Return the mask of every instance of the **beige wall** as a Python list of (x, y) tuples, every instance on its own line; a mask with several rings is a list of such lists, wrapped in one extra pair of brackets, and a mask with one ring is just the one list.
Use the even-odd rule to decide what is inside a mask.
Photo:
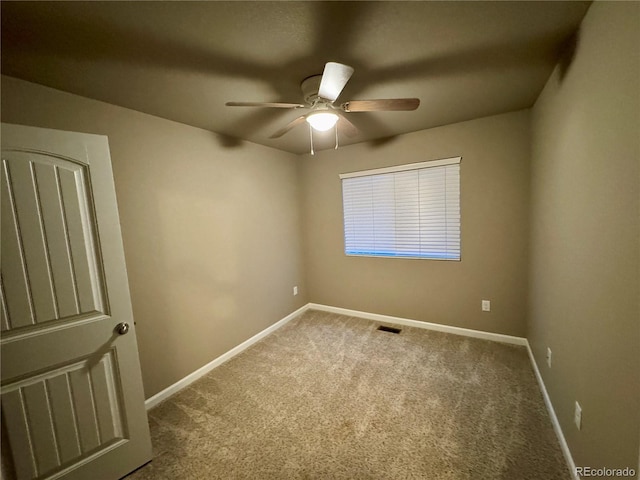
[[(533, 109), (531, 284), (528, 336), (577, 466), (638, 468), (640, 417), (639, 213), (640, 113), (640, 3), (596, 2), (591, 7), (582, 24), (576, 56), (563, 80), (556, 69)], [(576, 399), (583, 408), (583, 428), (579, 432), (573, 423), (573, 410)], [(552, 369), (547, 367), (544, 359), (547, 345), (552, 349)]]
[[(213, 133), (126, 109), (2, 76), (2, 121), (6, 122), (107, 135), (109, 140), (134, 312), (136, 321), (145, 390), (147, 398), (209, 362), (306, 303), (301, 260), (297, 159), (294, 155), (249, 143), (226, 149), (221, 137)], [(299, 285), (300, 295), (292, 297), (293, 285)]]
[[(311, 302), (499, 333), (524, 336), (525, 326), (528, 252), (529, 111), (520, 111), (403, 135), (379, 145), (360, 144), (304, 156), (302, 167), (303, 215), (308, 295)], [(413, 259), (376, 258), (344, 256), (341, 182), (337, 176), (341, 173), (442, 158), (462, 155), (461, 172), (462, 258), (460, 262)], [(491, 299), (492, 312), (481, 312), (481, 299)]]
[[(2, 121), (109, 135), (147, 398), (301, 306), (307, 301), (481, 330), (528, 337), (577, 465), (637, 468), (640, 445), (640, 117), (639, 3), (596, 2), (585, 17), (575, 58), (563, 80), (556, 69), (533, 109), (485, 118), (409, 134), (375, 144), (361, 144), (299, 157), (246, 142), (232, 149), (213, 133), (2, 76)], [(462, 155), (462, 262), (354, 257), (344, 256), (340, 173), (427, 160)], [(574, 400), (583, 406), (583, 429), (579, 432), (572, 424)], [(544, 360), (547, 346), (553, 348), (553, 367), (548, 369)], [(480, 312), (481, 299), (492, 300), (492, 312)], [(302, 293), (293, 298), (290, 288), (297, 283)]]

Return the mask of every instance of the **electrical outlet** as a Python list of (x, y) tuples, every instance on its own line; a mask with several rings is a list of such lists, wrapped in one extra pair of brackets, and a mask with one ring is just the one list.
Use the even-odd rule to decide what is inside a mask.
[(490, 301), (488, 300), (482, 300), (482, 311), (488, 312), (491, 310)]
[(579, 403), (576, 400), (575, 405), (574, 418), (574, 422), (579, 431), (580, 429), (581, 431), (582, 413), (582, 409)]
[(293, 294), (294, 296), (298, 294), (298, 288), (299, 287), (295, 286), (293, 288)]
[(550, 348), (548, 346), (547, 351), (547, 363), (549, 368), (551, 368), (552, 362), (552, 352)]

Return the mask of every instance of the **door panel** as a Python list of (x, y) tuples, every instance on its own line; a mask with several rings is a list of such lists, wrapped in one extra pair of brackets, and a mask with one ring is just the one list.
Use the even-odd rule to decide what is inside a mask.
[[(0, 289), (2, 310), (0, 343), (2, 359), (1, 407), (3, 419), (17, 479), (90, 478), (115, 480), (150, 460), (150, 444), (133, 319), (132, 315), (107, 142), (105, 137), (2, 124), (1, 216), (2, 220)], [(115, 326), (121, 322), (129, 323), (130, 331), (125, 335), (118, 335)]]
[(117, 380), (114, 376), (115, 354), (111, 351), (102, 356), (98, 362), (92, 364), (93, 359), (88, 359), (32, 377), (25, 381), (16, 382), (3, 388), (2, 403), (4, 410), (18, 414), (7, 416), (6, 420), (12, 448), (25, 453), (17, 459), (16, 468), (19, 478), (34, 478), (45, 476), (86, 459), (125, 438), (126, 427), (123, 423), (120, 410), (121, 398)]
[(7, 330), (13, 330), (63, 319), (71, 320), (80, 313), (104, 312), (102, 275), (100, 269), (100, 254), (95, 245), (96, 232), (92, 209), (93, 201), (87, 189), (87, 167), (57, 157), (25, 152), (12, 152), (2, 159), (2, 190), (3, 198), (2, 207), (3, 231), (12, 237), (2, 242), (2, 271), (13, 281), (5, 286), (7, 310)]

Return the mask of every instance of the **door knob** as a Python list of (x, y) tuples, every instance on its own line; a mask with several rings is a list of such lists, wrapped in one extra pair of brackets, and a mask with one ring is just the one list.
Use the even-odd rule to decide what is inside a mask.
[(130, 328), (128, 323), (124, 322), (122, 322), (117, 325), (116, 324), (115, 330), (119, 335), (123, 335), (127, 333), (128, 332)]

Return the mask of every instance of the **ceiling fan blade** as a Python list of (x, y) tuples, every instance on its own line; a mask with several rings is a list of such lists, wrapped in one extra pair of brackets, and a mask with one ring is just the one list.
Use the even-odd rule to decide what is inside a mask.
[(281, 108), (287, 108), (291, 109), (300, 108), (304, 108), (304, 105), (300, 104), (288, 103), (281, 103), (259, 102), (226, 102), (226, 106), (256, 107)]
[(334, 62), (328, 62), (325, 66), (317, 96), (332, 102), (337, 99), (355, 70), (350, 66)]
[(270, 138), (278, 138), (282, 136), (289, 131), (295, 127), (305, 122), (305, 116), (300, 116), (289, 123), (284, 127), (280, 129), (270, 136)]
[(347, 136), (352, 138), (358, 135), (358, 130), (356, 126), (342, 114), (340, 114), (340, 119), (338, 123), (338, 130), (345, 133), (346, 137)]
[(346, 112), (384, 111), (407, 111), (416, 110), (420, 104), (420, 100), (417, 98), (400, 98), (396, 99), (359, 100), (354, 100), (343, 103), (340, 107)]

